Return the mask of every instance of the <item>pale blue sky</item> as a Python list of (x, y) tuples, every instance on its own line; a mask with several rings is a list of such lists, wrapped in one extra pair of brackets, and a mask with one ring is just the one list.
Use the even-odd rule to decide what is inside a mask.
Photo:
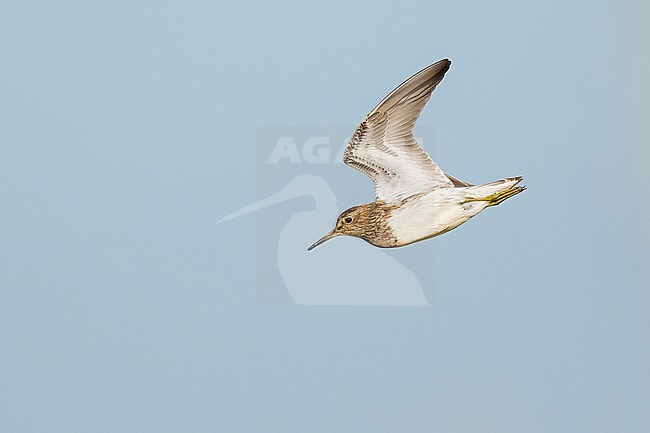
[[(648, 286), (649, 241), (645, 131), (638, 112), (648, 101), (637, 98), (648, 76), (637, 73), (638, 57), (647, 57), (647, 35), (633, 26), (640, 12), (623, 1), (464, 2), (272, 2), (256, 5), (200, 1), (154, 2), (3, 1), (0, 7), (0, 198), (0, 432), (265, 432), (269, 433), (508, 432), (630, 433), (650, 430), (650, 309)], [(418, 125), (435, 130), (434, 157), (450, 172), (474, 182), (523, 174), (530, 190), (447, 235), (390, 253), (436, 290), (430, 308), (264, 306), (256, 302), (256, 249), (255, 218), (244, 218), (227, 227), (213, 225), (216, 220), (256, 199), (257, 129), (263, 127), (330, 125), (352, 127), (393, 86), (424, 66), (446, 56), (454, 64)], [(349, 175), (351, 197), (370, 193), (367, 182), (342, 165), (330, 165), (318, 173), (332, 182)], [(305, 203), (286, 204), (287, 218)]]

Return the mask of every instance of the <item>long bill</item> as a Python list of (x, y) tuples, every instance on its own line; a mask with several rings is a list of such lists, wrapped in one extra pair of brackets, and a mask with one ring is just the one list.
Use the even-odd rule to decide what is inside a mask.
[(326, 234), (318, 240), (313, 244), (307, 248), (307, 251), (310, 251), (325, 242), (331, 239), (340, 235), (340, 233), (337, 233), (333, 231)]

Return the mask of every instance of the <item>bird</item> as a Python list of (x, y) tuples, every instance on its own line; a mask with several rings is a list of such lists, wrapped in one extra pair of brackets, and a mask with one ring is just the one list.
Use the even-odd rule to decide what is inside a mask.
[(488, 207), (496, 206), (525, 190), (526, 186), (519, 186), (522, 176), (509, 177), (478, 185), (463, 181), (443, 171), (420, 146), (413, 136), (413, 128), (428, 100), (451, 66), (450, 59), (443, 59), (426, 67), (409, 78), (391, 92), (361, 121), (348, 142), (343, 155), (343, 160), (345, 164), (362, 172), (374, 182), (375, 200), (370, 203), (354, 206), (339, 214), (333, 229), (306, 249), (310, 251), (329, 240), (342, 235), (357, 237), (376, 247), (385, 248), (400, 247), (435, 237), (453, 230)]

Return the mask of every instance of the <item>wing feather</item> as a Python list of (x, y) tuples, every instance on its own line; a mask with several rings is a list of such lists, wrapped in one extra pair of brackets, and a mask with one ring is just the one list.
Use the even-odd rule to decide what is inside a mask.
[(455, 187), (454, 183), (437, 165), (419, 145), (412, 134), (413, 127), (430, 96), (449, 68), (451, 61), (444, 59), (425, 68), (405, 81), (382, 100), (357, 127), (344, 152), (344, 163), (359, 170), (371, 178), (374, 184), (376, 199), (389, 203), (396, 203), (414, 194), (434, 188)]

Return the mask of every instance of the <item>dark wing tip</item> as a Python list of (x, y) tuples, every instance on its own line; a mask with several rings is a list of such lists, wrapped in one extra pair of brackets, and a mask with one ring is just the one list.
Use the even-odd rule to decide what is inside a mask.
[(442, 80), (449, 69), (451, 64), (450, 59), (442, 59), (424, 68), (404, 81), (383, 99), (369, 114), (369, 116), (378, 111), (388, 111), (405, 98), (407, 98), (414, 93), (424, 95), (424, 103), (426, 103), (431, 94)]
[(448, 71), (450, 67), (452, 62), (447, 58), (445, 58), (431, 65), (431, 67), (435, 67), (437, 66), (441, 68), (438, 72), (438, 74), (442, 73), (443, 75)]

